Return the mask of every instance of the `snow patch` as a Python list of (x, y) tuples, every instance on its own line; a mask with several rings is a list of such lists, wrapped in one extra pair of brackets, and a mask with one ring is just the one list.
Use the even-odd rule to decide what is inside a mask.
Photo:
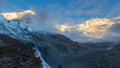
[(36, 48), (34, 49), (36, 50), (35, 53), (36, 57), (40, 57), (40, 60), (41, 58), (43, 68), (51, 68), (44, 60), (41, 55), (40, 51)]

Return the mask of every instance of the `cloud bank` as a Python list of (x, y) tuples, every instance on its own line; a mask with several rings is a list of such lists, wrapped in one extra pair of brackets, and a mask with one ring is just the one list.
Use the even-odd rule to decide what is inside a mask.
[[(33, 0), (34, 4), (34, 5), (30, 3), (27, 1), (22, 0), (18, 0), (14, 2), (15, 1), (5, 0), (0, 0), (0, 12), (22, 11), (22, 10), (31, 9), (37, 14), (35, 16), (27, 15), (24, 17), (29, 17), (31, 20), (32, 24), (29, 24), (32, 28), (37, 30), (50, 32), (55, 33), (60, 33), (65, 35), (71, 38), (72, 39), (76, 40), (80, 42), (91, 41), (120, 41), (118, 40), (120, 36), (119, 31), (119, 25), (120, 19), (118, 18), (113, 19), (115, 18), (113, 17), (119, 17), (120, 13), (120, 8), (119, 10), (120, 4), (120, 3), (118, 0), (112, 1), (114, 0), (90, 0), (92, 1), (86, 0), (79, 0), (73, 1), (75, 0), (67, 0), (62, 2), (64, 2), (64, 6), (63, 3), (58, 3), (56, 0), (54, 3), (50, 2), (51, 3), (45, 3), (44, 5), (40, 4), (36, 1)], [(43, 2), (41, 0), (37, 0), (41, 3)], [(17, 4), (17, 2), (19, 3), (21, 4)]]
[[(119, 31), (120, 27), (120, 18), (110, 19), (104, 19), (96, 18), (94, 19), (88, 20), (82, 24), (78, 24), (73, 26), (59, 25), (56, 26), (56, 27), (61, 33), (68, 34), (68, 36), (70, 35), (70, 37), (74, 38), (75, 39), (79, 41), (94, 41), (92, 42), (97, 41), (109, 41), (111, 42), (115, 41), (119, 41), (118, 38), (120, 38), (120, 29)], [(75, 37), (76, 36), (72, 37), (70, 34), (72, 34), (77, 36)], [(82, 37), (84, 40), (81, 40)], [(114, 37), (114, 41), (113, 39)]]

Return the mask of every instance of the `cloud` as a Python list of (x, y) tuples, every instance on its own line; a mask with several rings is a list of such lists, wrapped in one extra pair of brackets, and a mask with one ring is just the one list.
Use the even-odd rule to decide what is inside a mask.
[[(97, 42), (100, 41), (106, 41), (104, 40), (108, 41), (112, 41), (110, 42), (116, 41), (120, 41), (118, 40), (120, 37), (120, 29), (119, 31), (120, 27), (120, 21), (119, 17), (118, 19), (116, 18), (111, 20), (109, 19), (104, 19), (94, 18), (96, 19), (92, 19), (85, 22), (83, 24), (79, 24), (71, 26), (61, 25), (57, 25), (57, 26), (56, 28), (62, 32), (64, 34), (68, 36), (73, 39), (81, 42), (92, 41), (96, 42), (97, 40)], [(113, 40), (112, 38), (117, 38)]]
[[(54, 32), (54, 33), (62, 31), (62, 35), (63, 34), (71, 38), (72, 39), (79, 41), (93, 41), (108, 40), (112, 40), (109, 38), (115, 38), (119, 37), (119, 30), (116, 29), (119, 29), (119, 24), (116, 24), (110, 23), (106, 25), (106, 21), (104, 24), (101, 24), (101, 21), (103, 21), (103, 19), (101, 19), (98, 21), (91, 23), (91, 24), (86, 22), (91, 21), (91, 22), (94, 21), (90, 19), (100, 18), (104, 18), (104, 17), (108, 18), (112, 18), (120, 15), (118, 7), (119, 8), (120, 5), (119, 2), (111, 0), (79, 0), (73, 1), (75, 0), (68, 0), (70, 1), (63, 6), (62, 4), (50, 3), (49, 3), (43, 7), (42, 7), (43, 5), (36, 6), (34, 5), (30, 5), (30, 4), (26, 2), (24, 4), (24, 0), (20, 0), (21, 4), (25, 6), (25, 10), (28, 6), (28, 9), (31, 9), (36, 12), (36, 16), (30, 17), (32, 16), (28, 16), (30, 15), (26, 16), (31, 18), (31, 22), (30, 27), (41, 31)], [(12, 3), (10, 3), (4, 0), (0, 0), (0, 7), (4, 8), (5, 10), (11, 11), (21, 11), (24, 10), (20, 8), (20, 5), (16, 5)], [(5, 9), (6, 6), (6, 5), (13, 8), (8, 8)], [(112, 20), (108, 19), (106, 20), (110, 21)], [(86, 21), (87, 20), (89, 21)], [(59, 30), (61, 31), (58, 31)]]
[(52, 19), (50, 14), (49, 13), (46, 9), (41, 9), (43, 10), (34, 10), (36, 14), (35, 16), (28, 16), (30, 15), (26, 16), (26, 17), (30, 18), (31, 22), (30, 22), (29, 26), (34, 29), (40, 31), (53, 32), (57, 32), (54, 26), (56, 24), (52, 23), (53, 19)]
[(120, 35), (120, 22), (119, 24), (115, 24), (109, 29), (110, 31), (119, 35)]
[[(65, 26), (65, 25), (59, 25), (58, 30), (60, 29), (60, 31), (65, 32), (65, 31), (77, 31), (84, 34), (84, 35), (89, 37), (101, 38), (104, 34), (106, 32), (106, 30), (108, 30), (115, 23), (111, 22), (109, 19), (99, 19), (99, 18), (92, 19), (85, 22), (82, 24), (73, 25), (73, 26)], [(62, 29), (62, 30), (61, 30)]]
[(21, 12), (17, 12), (5, 13), (1, 13), (0, 15), (1, 15), (8, 20), (13, 20), (14, 19), (21, 18), (27, 15), (36, 15), (34, 11), (30, 10), (28, 10)]

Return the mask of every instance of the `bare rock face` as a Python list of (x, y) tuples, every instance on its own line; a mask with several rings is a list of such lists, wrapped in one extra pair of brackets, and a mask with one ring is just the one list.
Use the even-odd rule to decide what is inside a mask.
[(19, 45), (23, 43), (21, 42), (20, 41), (15, 39), (3, 34), (0, 34), (0, 47), (8, 47), (12, 45), (18, 45), (19, 43)]
[(39, 58), (37, 58), (35, 57), (33, 47), (34, 49), (34, 45), (30, 43), (25, 45), (21, 42), (10, 37), (5, 35), (0, 35), (0, 40), (2, 40), (0, 46), (0, 68), (42, 68), (42, 64), (40, 63), (42, 63)]

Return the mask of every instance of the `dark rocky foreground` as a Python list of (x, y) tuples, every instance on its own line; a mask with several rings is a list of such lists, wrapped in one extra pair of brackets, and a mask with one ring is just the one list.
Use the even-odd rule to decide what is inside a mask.
[[(41, 39), (43, 40), (39, 40), (42, 46), (38, 47), (38, 49), (42, 54), (42, 56), (45, 60), (51, 67), (52, 68), (120, 68), (120, 45), (119, 43), (115, 44), (111, 43), (80, 43), (74, 42), (66, 37), (62, 35), (54, 34), (56, 35), (49, 34), (49, 39), (51, 40), (47, 41), (48, 37), (47, 38), (41, 37)], [(36, 58), (34, 54), (35, 52), (33, 49), (35, 45), (32, 43), (23, 44), (21, 41), (14, 39), (6, 35), (0, 34), (0, 68), (43, 68), (42, 63), (39, 58)], [(40, 37), (40, 36), (37, 38), (38, 40)]]
[(33, 50), (34, 46), (32, 43), (30, 43), (26, 44), (26, 45), (19, 41), (8, 36), (4, 35), (0, 35), (0, 41), (1, 39), (0, 46), (0, 68), (42, 68), (42, 64), (40, 63), (42, 63), (39, 58), (36, 58), (34, 54), (35, 51)]
[[(40, 36), (37, 39), (41, 38), (43, 40), (38, 40), (35, 42), (40, 42), (42, 46), (38, 46), (38, 50), (42, 53), (42, 56), (47, 63), (52, 67), (50, 68), (120, 68), (120, 45), (118, 42), (117, 44), (111, 43), (78, 43), (73, 41), (62, 35), (54, 34), (56, 35), (50, 34), (49, 33), (49, 38), (44, 37)], [(39, 60), (41, 59), (36, 58), (34, 54), (35, 52), (33, 49), (35, 45), (32, 43), (23, 44), (21, 41), (14, 39), (6, 35), (0, 34), (0, 41), (1, 39), (0, 46), (0, 68), (43, 68), (42, 64), (41, 63), (43, 62)], [(48, 40), (49, 39), (51, 40)]]

